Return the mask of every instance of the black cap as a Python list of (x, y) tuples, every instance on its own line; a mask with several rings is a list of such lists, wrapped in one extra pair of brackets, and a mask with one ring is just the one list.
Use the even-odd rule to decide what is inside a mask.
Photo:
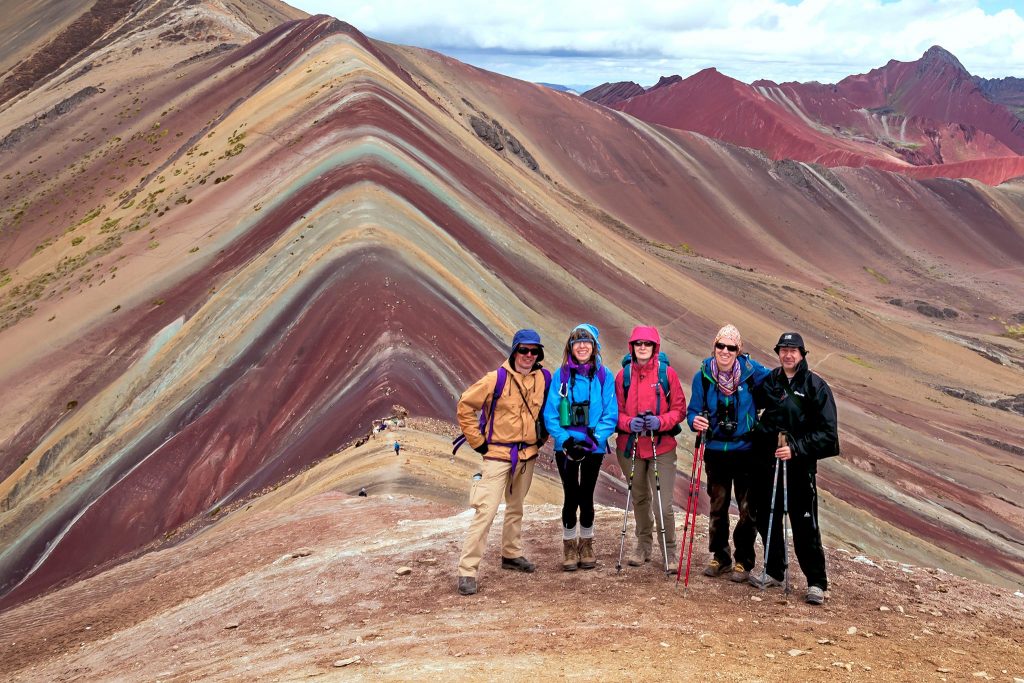
[(802, 355), (806, 355), (807, 352), (804, 346), (803, 340), (800, 334), (795, 332), (785, 332), (780, 337), (774, 349), (777, 354), (780, 348), (787, 347), (800, 349)]

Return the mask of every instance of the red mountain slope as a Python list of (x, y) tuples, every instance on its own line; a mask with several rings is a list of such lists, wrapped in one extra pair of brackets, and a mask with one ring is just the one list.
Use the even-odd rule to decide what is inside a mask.
[(867, 74), (847, 77), (837, 84), (837, 91), (844, 97), (858, 106), (870, 109), (887, 108), (908, 116), (918, 116), (937, 121), (971, 125), (990, 134), (1018, 154), (1024, 153), (1024, 124), (1003, 106), (990, 101), (955, 57), (940, 47), (934, 45), (919, 60), (912, 62), (891, 61), (883, 67), (871, 71)]
[[(610, 105), (645, 121), (696, 132), (736, 144), (761, 150), (775, 159), (792, 159), (831, 166), (871, 166), (921, 177), (970, 177), (994, 185), (1021, 174), (1019, 153), (1024, 127), (1004, 106), (989, 102), (955, 59), (940, 48), (932, 48), (920, 61), (907, 64), (894, 62), (867, 75), (848, 77), (838, 85), (756, 82), (750, 86), (708, 68), (684, 80), (648, 89), (644, 94)], [(911, 171), (913, 167), (930, 167), (926, 172)]]

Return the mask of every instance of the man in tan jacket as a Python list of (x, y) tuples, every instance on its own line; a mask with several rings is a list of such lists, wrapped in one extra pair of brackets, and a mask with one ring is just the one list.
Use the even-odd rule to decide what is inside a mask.
[(506, 504), (502, 537), (502, 568), (532, 573), (536, 566), (523, 556), (521, 532), (524, 500), (530, 487), (539, 448), (547, 434), (537, 434), (551, 373), (541, 367), (544, 354), (539, 333), (525, 328), (514, 335), (509, 357), (499, 369), (488, 373), (463, 393), (457, 405), (457, 416), (463, 435), (457, 442), (465, 441), (483, 457), (481, 472), (474, 478), (469, 501), (475, 512), (465, 539), (458, 567), (458, 592), (464, 596), (477, 593), (477, 574), (489, 530), (503, 496)]

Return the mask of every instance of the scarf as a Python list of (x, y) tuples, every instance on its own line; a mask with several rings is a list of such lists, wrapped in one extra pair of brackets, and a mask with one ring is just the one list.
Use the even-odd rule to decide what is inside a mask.
[(589, 376), (594, 370), (594, 366), (593, 362), (589, 362), (582, 364), (579, 363), (570, 355), (566, 363), (567, 367), (579, 374)]
[(715, 378), (719, 393), (725, 396), (730, 396), (735, 393), (740, 383), (740, 365), (738, 359), (733, 363), (732, 371), (720, 371), (718, 367), (716, 358), (711, 358), (711, 375)]

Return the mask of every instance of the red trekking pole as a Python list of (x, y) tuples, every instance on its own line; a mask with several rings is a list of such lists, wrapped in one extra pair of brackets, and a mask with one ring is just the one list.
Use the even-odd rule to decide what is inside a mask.
[[(687, 544), (687, 533), (690, 533), (687, 553), (686, 572), (684, 583), (684, 593), (688, 586), (688, 582), (692, 559), (692, 549), (695, 533), (697, 512), (699, 499), (700, 483), (706, 440), (707, 430), (702, 430), (696, 438), (688, 492), (687, 507), (677, 572), (676, 587), (682, 575), (683, 554)], [(709, 414), (705, 411), (700, 414), (708, 419)]]

